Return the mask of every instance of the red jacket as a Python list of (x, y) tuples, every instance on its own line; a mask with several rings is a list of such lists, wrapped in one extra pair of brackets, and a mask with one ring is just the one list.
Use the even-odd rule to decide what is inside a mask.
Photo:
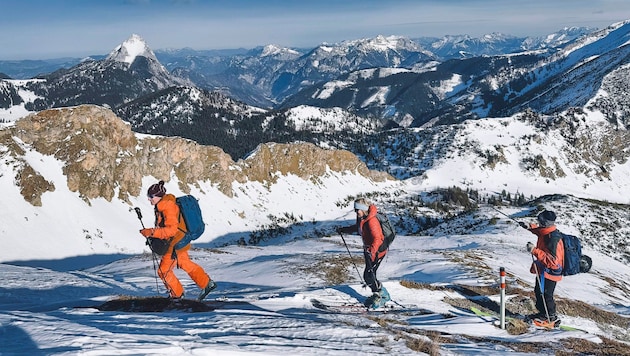
[[(152, 237), (163, 239), (167, 239), (174, 237), (170, 244), (169, 249), (166, 253), (168, 254), (172, 253), (173, 246), (183, 238), (185, 234), (186, 228), (184, 220), (180, 218), (180, 211), (179, 207), (176, 203), (175, 196), (171, 194), (166, 194), (155, 206), (155, 229), (152, 235)], [(184, 251), (190, 249), (190, 243), (188, 245), (177, 251)]]
[(358, 221), (358, 231), (362, 238), (364, 246), (364, 250), (369, 252), (373, 261), (376, 260), (377, 254), (379, 258), (385, 257), (387, 251), (378, 252), (379, 247), (384, 243), (384, 237), (380, 223), (377, 218), (377, 207), (374, 205), (370, 205), (368, 209), (368, 216)]
[[(551, 232), (556, 231), (556, 226), (544, 227), (539, 227), (533, 224), (530, 229), (531, 232), (538, 236), (536, 246), (531, 253), (536, 257), (537, 261), (533, 263), (530, 269), (530, 272), (535, 274), (537, 269), (539, 274), (542, 274), (546, 269), (553, 270), (557, 270), (564, 267), (564, 246), (561, 239), (556, 239), (551, 237)], [(562, 275), (555, 275), (548, 272), (544, 273), (544, 277), (550, 280), (559, 281), (562, 279)]]

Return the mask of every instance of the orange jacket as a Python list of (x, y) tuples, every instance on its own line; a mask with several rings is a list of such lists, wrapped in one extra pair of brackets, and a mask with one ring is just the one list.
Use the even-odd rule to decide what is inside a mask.
[[(556, 226), (544, 227), (539, 227), (533, 224), (529, 230), (538, 237), (536, 246), (531, 253), (536, 257), (537, 261), (533, 263), (530, 269), (530, 272), (535, 274), (537, 269), (541, 276), (546, 269), (553, 270), (564, 267), (564, 246), (561, 239), (557, 240), (551, 238), (551, 232), (556, 231)], [(554, 275), (548, 272), (544, 274), (544, 278), (558, 282), (562, 279), (562, 275)]]
[[(152, 235), (152, 237), (163, 239), (167, 239), (174, 237), (170, 244), (167, 254), (173, 253), (172, 252), (174, 245), (184, 237), (186, 229), (185, 223), (183, 219), (180, 219), (180, 210), (175, 200), (175, 196), (171, 194), (166, 194), (155, 206), (155, 229)], [(177, 251), (185, 251), (191, 248), (189, 243), (188, 245)]]
[(370, 205), (368, 209), (368, 216), (358, 221), (358, 231), (362, 238), (364, 246), (364, 250), (369, 252), (373, 261), (376, 260), (377, 254), (379, 258), (384, 257), (388, 251), (385, 251), (378, 253), (378, 249), (384, 243), (384, 237), (381, 226), (376, 216), (377, 212), (377, 209), (375, 205)]

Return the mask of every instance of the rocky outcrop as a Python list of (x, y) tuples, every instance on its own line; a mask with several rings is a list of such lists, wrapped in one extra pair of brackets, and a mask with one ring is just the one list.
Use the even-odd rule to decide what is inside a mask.
[(142, 178), (148, 176), (167, 181), (174, 175), (178, 178), (183, 192), (189, 192), (190, 186), (202, 181), (210, 181), (225, 194), (232, 197), (232, 182), (258, 181), (268, 185), (275, 183), (279, 175), (293, 174), (302, 178), (316, 181), (330, 171), (360, 174), (376, 181), (394, 179), (387, 174), (370, 170), (353, 154), (348, 151), (323, 149), (308, 143), (284, 144), (271, 143), (260, 145), (254, 154), (243, 160), (236, 162), (220, 148), (212, 146), (203, 146), (187, 139), (135, 134), (128, 125), (108, 109), (91, 104), (74, 107), (46, 110), (26, 117), (16, 122), (13, 126), (0, 131), (0, 144), (13, 159), (16, 169), (16, 182), (20, 185), (24, 199), (35, 205), (41, 205), (41, 196), (44, 192), (55, 190), (54, 184), (28, 163), (24, 153), (30, 148), (43, 155), (53, 156), (64, 164), (62, 168), (70, 190), (79, 193), (87, 201), (101, 196), (110, 202), (116, 194), (118, 199), (128, 201), (128, 196), (140, 196)]

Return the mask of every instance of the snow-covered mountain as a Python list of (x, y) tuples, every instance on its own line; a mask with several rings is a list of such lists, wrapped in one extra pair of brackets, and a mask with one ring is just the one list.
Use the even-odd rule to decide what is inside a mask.
[[(30, 98), (22, 98), (26, 110), (35, 111), (51, 107), (92, 103), (115, 107), (168, 87), (194, 84), (202, 89), (212, 89), (237, 100), (263, 107), (277, 106), (283, 100), (282, 109), (303, 105), (333, 108), (341, 107), (356, 114), (396, 120), (397, 124), (418, 126), (437, 117), (442, 122), (469, 117), (471, 108), (478, 115), (503, 116), (505, 112), (488, 113), (495, 108), (504, 109), (504, 104), (485, 81), (488, 76), (501, 76), (491, 82), (531, 80), (510, 76), (505, 79), (505, 72), (513, 71), (520, 75), (541, 60), (542, 53), (507, 57), (478, 57), (482, 55), (510, 53), (515, 50), (510, 43), (519, 41), (509, 36), (494, 34), (475, 40), (466, 36), (450, 36), (429, 42), (435, 50), (447, 46), (462, 51), (466, 48), (470, 54), (466, 59), (444, 61), (451, 56), (437, 55), (414, 40), (398, 36), (382, 36), (333, 44), (323, 44), (312, 50), (296, 50), (273, 45), (257, 48), (246, 53), (234, 52), (195, 52), (191, 50), (163, 51), (162, 55), (167, 61), (164, 66), (158, 61), (156, 55), (138, 35), (133, 35), (102, 60), (86, 59), (79, 65), (42, 76), (46, 81), (34, 83), (24, 82), (21, 90), (34, 93)], [(548, 49), (555, 45), (565, 45), (588, 29), (565, 29), (537, 42), (530, 41), (527, 46)], [(83, 87), (74, 93), (72, 87)], [(477, 108), (468, 103), (469, 98), (473, 101)], [(464, 95), (466, 91), (480, 95)], [(176, 76), (168, 73), (165, 68), (171, 70)], [(457, 84), (465, 79), (466, 85)], [(187, 83), (178, 77), (188, 78)]]
[(138, 35), (133, 35), (116, 48), (104, 60), (87, 60), (69, 69), (62, 69), (52, 73), (39, 76), (37, 81), (29, 81), (24, 85), (25, 89), (33, 92), (39, 99), (27, 105), (27, 109), (34, 111), (50, 108), (86, 104), (92, 104), (105, 105), (113, 108), (145, 95), (176, 85), (186, 85), (191, 83), (173, 75), (163, 66), (157, 60), (154, 54)]
[(529, 51), (542, 51), (561, 47), (574, 40), (598, 30), (594, 28), (584, 27), (566, 27), (556, 32), (540, 37), (528, 37), (524, 38), (500, 33), (493, 33), (484, 35), (478, 38), (475, 38), (468, 35), (448, 35), (441, 38), (419, 38), (414, 40), (437, 56), (441, 60), (470, 57), (476, 57), (485, 55), (492, 56)]
[[(371, 38), (349, 40), (334, 44), (322, 44), (313, 49), (290, 49), (272, 45), (259, 48), (249, 52), (232, 56), (196, 54), (187, 53), (186, 60), (173, 60), (169, 53), (166, 67), (180, 75), (190, 78), (196, 85), (209, 90), (221, 90), (229, 96), (252, 105), (264, 107), (276, 106), (292, 95), (309, 86), (324, 81), (332, 80), (353, 71), (371, 68), (406, 68), (423, 67), (428, 62), (488, 55), (496, 55), (533, 50), (546, 50), (556, 48), (595, 30), (587, 28), (566, 28), (542, 38), (520, 38), (499, 34), (489, 34), (477, 39), (466, 35), (411, 39), (400, 36), (378, 36)], [(283, 53), (282, 56), (268, 56), (269, 53)]]
[[(303, 90), (283, 103), (281, 107), (291, 107), (298, 103), (321, 107), (341, 107), (349, 111), (365, 116), (387, 117), (405, 126), (419, 127), (425, 125), (446, 124), (476, 118), (509, 116), (530, 108), (540, 113), (551, 114), (573, 107), (582, 107), (595, 96), (602, 85), (611, 88), (628, 86), (622, 78), (629, 60), (630, 47), (627, 43), (630, 36), (630, 21), (625, 21), (595, 32), (569, 43), (557, 51), (544, 55), (538, 52), (526, 52), (518, 54), (478, 57), (429, 64), (427, 67), (404, 71), (386, 69), (380, 70), (360, 71), (342, 76), (332, 81), (324, 82)], [(605, 105), (613, 105), (623, 111), (626, 106), (626, 95), (614, 95)], [(618, 121), (618, 116), (607, 114), (610, 121)]]

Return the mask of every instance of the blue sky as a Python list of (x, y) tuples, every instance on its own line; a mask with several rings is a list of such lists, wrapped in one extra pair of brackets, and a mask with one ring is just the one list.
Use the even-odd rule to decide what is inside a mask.
[(273, 44), (289, 47), (313, 47), (325, 42), (330, 43), (382, 35), (397, 35), (413, 37), (467, 34), (475, 37), (494, 32), (520, 36), (536, 36), (545, 35), (570, 26), (584, 26), (601, 28), (630, 18), (630, 1), (624, 0), (318, 0), (314, 1), (298, 0), (0, 0), (0, 59), (34, 59), (107, 54), (134, 33), (140, 35), (152, 49), (188, 47), (198, 49), (252, 48), (260, 45)]

